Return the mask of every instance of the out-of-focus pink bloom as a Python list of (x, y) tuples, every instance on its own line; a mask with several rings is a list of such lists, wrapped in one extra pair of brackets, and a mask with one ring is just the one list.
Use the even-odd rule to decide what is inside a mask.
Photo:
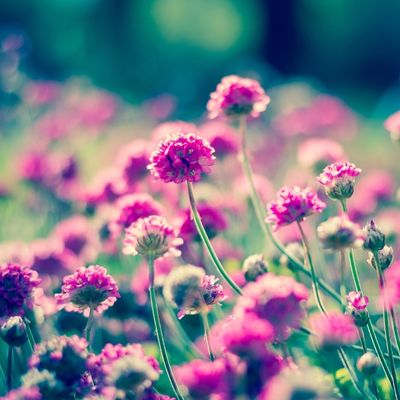
[(311, 168), (321, 169), (327, 165), (333, 163), (344, 160), (344, 152), (342, 146), (336, 141), (326, 138), (314, 138), (305, 141), (298, 147), (298, 160), (303, 166)]
[(363, 296), (360, 292), (352, 291), (346, 297), (347, 300), (351, 307), (358, 311), (360, 311), (365, 310), (368, 305), (369, 300), (367, 296)]
[[(392, 307), (397, 307), (400, 303), (400, 262), (397, 261), (389, 268), (385, 274), (386, 284), (386, 293), (389, 305)], [(383, 300), (381, 299), (381, 300), (383, 304)]]
[[(259, 174), (253, 174), (253, 178), (256, 189), (262, 200), (265, 202), (269, 201), (274, 195), (274, 189), (272, 183), (265, 177)], [(251, 197), (251, 190), (250, 185), (247, 178), (240, 174), (235, 180), (233, 187), (241, 193), (247, 197)]]
[(305, 286), (297, 282), (293, 278), (286, 276), (277, 276), (271, 273), (268, 273), (258, 278), (256, 282), (248, 283), (243, 290), (243, 295), (238, 300), (234, 309), (234, 314), (240, 316), (249, 314), (255, 314), (260, 318), (269, 321), (274, 328), (277, 338), (284, 339), (288, 334), (291, 328), (295, 328), (300, 326), (300, 322), (304, 315), (303, 304), (308, 298), (308, 291)]
[(211, 121), (213, 122), (208, 122), (202, 125), (199, 130), (199, 134), (206, 139), (215, 150), (216, 155), (219, 159), (232, 154), (236, 154), (239, 148), (239, 142), (237, 134), (233, 128), (227, 124), (217, 121)]
[(5, 262), (13, 263), (21, 265), (32, 265), (32, 253), (30, 247), (27, 243), (20, 241), (8, 241), (0, 243), (0, 264), (7, 263)]
[(291, 188), (285, 187), (281, 188), (277, 194), (278, 199), (267, 204), (268, 214), (266, 220), (267, 223), (272, 223), (275, 231), (282, 226), (301, 221), (308, 216), (315, 213), (319, 213), (325, 208), (326, 204), (320, 200), (315, 192), (313, 192), (311, 188), (307, 187), (304, 190), (297, 186)]
[(12, 390), (4, 397), (1, 397), (2, 400), (42, 400), (42, 396), (38, 387), (20, 387), (20, 388)]
[(175, 109), (177, 104), (177, 100), (175, 96), (170, 94), (166, 93), (150, 99), (144, 103), (144, 107), (148, 114), (154, 119), (161, 120), (169, 117)]
[(46, 114), (39, 119), (36, 124), (36, 130), (45, 138), (51, 140), (56, 140), (67, 136), (76, 128), (77, 124), (77, 118), (75, 114), (69, 111), (61, 110), (56, 109)]
[(200, 181), (202, 173), (211, 173), (211, 167), (215, 162), (214, 150), (206, 140), (194, 134), (177, 134), (168, 137), (160, 143), (156, 150), (152, 153), (148, 167), (155, 179), (160, 179), (166, 183), (173, 182), (178, 184), (185, 181), (192, 182)]
[(313, 314), (310, 318), (310, 327), (314, 334), (313, 338), (318, 347), (327, 348), (337, 347), (354, 344), (358, 339), (358, 330), (351, 317), (347, 315), (336, 312), (332, 312), (326, 315), (322, 314)]
[[(388, 208), (383, 210), (378, 214), (376, 216), (375, 221), (383, 231), (386, 237), (387, 244), (393, 244), (397, 243), (400, 236), (400, 224), (396, 221), (400, 221), (400, 210), (397, 208)], [(394, 247), (396, 251), (396, 246), (394, 246)]]
[(151, 136), (153, 142), (158, 144), (161, 141), (165, 140), (169, 136), (175, 135), (175, 134), (179, 133), (183, 134), (196, 133), (198, 129), (195, 124), (190, 123), (182, 121), (168, 121), (160, 124), (152, 131)]
[(396, 141), (400, 141), (400, 111), (398, 111), (388, 117), (384, 122), (384, 126), (386, 130), (390, 133), (392, 140)]
[(108, 274), (106, 269), (98, 265), (91, 265), (87, 267), (80, 267), (74, 274), (64, 277), (61, 289), (61, 293), (54, 295), (60, 308), (64, 308), (68, 311), (74, 311), (83, 312), (85, 316), (89, 316), (90, 309), (98, 313), (100, 313), (112, 306), (120, 296), (117, 285), (113, 278)]
[(59, 83), (52, 81), (32, 81), (25, 86), (23, 95), (26, 102), (35, 106), (38, 106), (50, 103), (56, 100), (59, 96), (61, 92), (61, 86)]
[(271, 100), (257, 81), (249, 78), (243, 78), (235, 75), (231, 75), (223, 78), (217, 86), (216, 91), (210, 94), (210, 99), (207, 104), (207, 109), (209, 113), (209, 118), (213, 119), (223, 115), (229, 116), (248, 115), (254, 117), (258, 117), (261, 113), (265, 111)]
[(32, 182), (39, 183), (43, 182), (46, 178), (48, 171), (50, 167), (50, 162), (48, 156), (45, 152), (37, 152), (35, 151), (24, 154), (20, 162), (20, 175), (22, 179)]

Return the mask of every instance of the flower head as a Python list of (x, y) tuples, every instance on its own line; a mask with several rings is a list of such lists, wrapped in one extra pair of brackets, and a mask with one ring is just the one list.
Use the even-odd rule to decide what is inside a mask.
[(3, 340), (11, 346), (22, 346), (28, 339), (26, 328), (26, 324), (20, 316), (9, 317), (0, 327), (0, 335)]
[(154, 259), (171, 255), (172, 256), (180, 256), (180, 251), (176, 248), (183, 243), (182, 239), (177, 237), (177, 233), (173, 227), (167, 223), (165, 219), (159, 216), (153, 215), (146, 218), (142, 218), (138, 220), (126, 229), (126, 235), (124, 241), (124, 246), (123, 250), (124, 254), (131, 255), (139, 254), (146, 257), (151, 257)]
[(358, 359), (357, 363), (357, 367), (360, 372), (367, 377), (370, 377), (375, 375), (378, 371), (380, 367), (380, 362), (378, 358), (374, 353), (368, 352), (366, 353), (365, 353)]
[(346, 216), (339, 216), (330, 218), (326, 221), (320, 224), (317, 229), (318, 237), (321, 242), (324, 249), (335, 250), (339, 250), (351, 247), (361, 247), (364, 242), (365, 235), (358, 225), (349, 220)]
[(106, 269), (98, 265), (91, 265), (87, 267), (80, 267), (74, 274), (64, 277), (61, 293), (55, 295), (57, 303), (61, 308), (65, 308), (68, 311), (78, 311), (88, 315), (90, 309), (99, 313), (105, 310), (114, 304), (117, 298), (120, 297), (117, 284), (112, 277), (108, 274)]
[(262, 254), (255, 254), (248, 257), (244, 260), (242, 268), (244, 273), (245, 278), (247, 282), (256, 281), (259, 276), (263, 275), (268, 272), (268, 266)]
[(352, 291), (346, 296), (347, 302), (346, 313), (352, 316), (354, 322), (358, 327), (364, 326), (368, 323), (369, 315), (367, 309), (368, 304), (369, 300), (367, 296), (363, 296), (360, 292)]
[(32, 308), (34, 299), (41, 281), (36, 271), (28, 267), (11, 263), (0, 265), (0, 318), (24, 314), (24, 307)]
[(1, 397), (2, 400), (42, 400), (42, 396), (41, 395), (38, 387), (20, 387), (20, 388), (10, 391), (5, 397)]
[(277, 194), (278, 198), (276, 201), (270, 202), (267, 206), (268, 214), (266, 220), (266, 222), (274, 224), (274, 229), (276, 230), (282, 226), (301, 221), (306, 217), (315, 213), (319, 213), (327, 206), (318, 197), (309, 187), (302, 189), (297, 186), (291, 187), (293, 188), (285, 187), (281, 188)]
[(400, 303), (400, 263), (396, 262), (385, 274), (386, 278), (386, 291), (388, 302), (392, 307), (397, 307)]
[(164, 283), (164, 297), (176, 307), (180, 309), (178, 315), (180, 319), (187, 314), (196, 314), (209, 308), (213, 305), (221, 302), (226, 298), (221, 285), (217, 283), (218, 279), (212, 275), (206, 275), (203, 269), (195, 266), (185, 265), (174, 269), (167, 277)]
[[(385, 270), (389, 268), (393, 261), (394, 255), (394, 251), (392, 247), (390, 246), (385, 245), (381, 250), (377, 251), (377, 256), (380, 266), (381, 270)], [(374, 268), (375, 269), (377, 269), (376, 262), (373, 252), (369, 252), (369, 256), (367, 260), (368, 264)]]
[(328, 196), (337, 200), (343, 200), (352, 196), (354, 191), (355, 179), (361, 173), (361, 169), (356, 167), (355, 165), (349, 162), (336, 162), (338, 163), (331, 164), (324, 168), (324, 169), (317, 179), (319, 183), (323, 185)]
[(388, 117), (385, 121), (384, 124), (385, 129), (389, 132), (393, 141), (399, 141), (400, 139), (400, 111), (397, 111), (397, 112)]
[(212, 119), (222, 115), (230, 116), (250, 115), (257, 118), (261, 113), (265, 111), (270, 101), (269, 97), (257, 81), (249, 78), (243, 78), (235, 75), (231, 75), (223, 78), (217, 86), (216, 91), (210, 94), (210, 99), (207, 104), (207, 109), (209, 113), (209, 118)]
[(191, 133), (186, 134), (178, 133), (163, 140), (152, 154), (150, 160), (149, 169), (155, 179), (164, 181), (166, 183), (173, 182), (178, 184), (185, 181), (192, 182), (199, 181), (202, 173), (209, 173), (215, 161), (214, 150), (205, 139)]
[(385, 245), (385, 235), (378, 227), (372, 219), (364, 228), (365, 235), (365, 239), (363, 247), (367, 250), (373, 251), (377, 251), (382, 250)]

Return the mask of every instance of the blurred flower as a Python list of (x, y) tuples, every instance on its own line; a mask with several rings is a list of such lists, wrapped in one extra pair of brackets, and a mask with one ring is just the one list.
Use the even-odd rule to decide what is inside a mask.
[(206, 140), (192, 133), (186, 134), (179, 133), (173, 136), (168, 137), (158, 145), (157, 149), (152, 153), (148, 167), (155, 179), (160, 179), (166, 183), (173, 182), (178, 184), (185, 181), (194, 182), (200, 180), (202, 173), (209, 173), (215, 161), (214, 150)]
[(322, 314), (313, 314), (309, 320), (311, 329), (315, 335), (311, 338), (315, 341), (316, 346), (320, 348), (329, 349), (352, 344), (358, 340), (358, 330), (351, 317), (347, 315), (335, 312), (331, 312), (326, 315)]
[(36, 121), (36, 129), (42, 137), (46, 139), (51, 141), (56, 140), (63, 138), (67, 136), (76, 128), (78, 120), (76, 115), (71, 110), (67, 110), (63, 108), (52, 110), (43, 115), (40, 119)]
[(318, 237), (324, 249), (333, 250), (341, 250), (347, 248), (353, 248), (360, 247), (364, 244), (365, 235), (364, 231), (360, 229), (358, 225), (352, 222), (345, 216), (337, 216), (328, 219), (327, 221), (323, 222), (318, 226), (317, 231)]
[(330, 198), (338, 200), (343, 200), (352, 196), (354, 191), (355, 179), (361, 172), (361, 169), (356, 167), (354, 164), (347, 162), (336, 162), (338, 163), (331, 164), (324, 168), (323, 172), (317, 179), (324, 187), (327, 194)]
[(385, 120), (384, 125), (385, 129), (389, 132), (393, 141), (399, 141), (400, 139), (400, 111), (397, 111), (397, 112), (391, 115)]
[(396, 307), (400, 302), (400, 262), (397, 261), (385, 274), (385, 278), (386, 286), (385, 286), (388, 302), (391, 307)]
[(34, 299), (39, 290), (38, 288), (41, 281), (36, 271), (26, 266), (22, 266), (11, 263), (0, 265), (0, 318), (18, 315), (24, 315), (24, 306), (32, 309), (33, 305)]
[(357, 363), (357, 367), (358, 369), (364, 376), (369, 377), (376, 375), (380, 367), (380, 362), (377, 356), (370, 352), (366, 352), (368, 353), (364, 353), (358, 360)]
[(278, 199), (267, 204), (267, 208), (268, 212), (266, 222), (274, 224), (274, 230), (280, 229), (279, 227), (290, 224), (296, 221), (300, 222), (306, 217), (315, 213), (319, 213), (327, 206), (318, 197), (309, 187), (302, 189), (297, 186), (291, 187), (293, 188), (284, 187), (279, 190), (277, 194)]
[(163, 292), (165, 299), (179, 309), (178, 317), (181, 318), (188, 314), (196, 314), (202, 312), (208, 311), (213, 304), (218, 304), (226, 298), (224, 294), (222, 285), (218, 284), (218, 279), (212, 275), (206, 275), (205, 271), (201, 268), (189, 265), (174, 268), (166, 278), (164, 284)]
[(364, 249), (372, 251), (377, 251), (382, 249), (385, 245), (385, 237), (384, 233), (380, 230), (372, 219), (364, 228), (365, 240), (363, 245)]
[(17, 389), (9, 391), (8, 393), (5, 397), (1, 397), (2, 400), (43, 400), (38, 387), (22, 387)]
[(83, 312), (85, 316), (89, 316), (89, 308), (94, 311), (100, 313), (113, 305), (118, 297), (120, 297), (117, 284), (112, 277), (108, 274), (106, 269), (98, 265), (91, 265), (87, 267), (80, 267), (74, 274), (64, 277), (61, 289), (61, 293), (54, 295), (60, 308), (64, 308), (68, 311), (76, 311)]
[(169, 136), (175, 135), (179, 133), (180, 134), (184, 134), (195, 133), (197, 132), (197, 128), (195, 124), (182, 121), (168, 121), (160, 124), (153, 130), (151, 135), (153, 142), (158, 143), (164, 140)]
[(152, 98), (148, 100), (143, 104), (146, 111), (151, 117), (158, 120), (168, 118), (172, 113), (176, 109), (177, 101), (176, 97), (168, 93), (164, 93)]
[(61, 92), (62, 88), (60, 84), (56, 82), (52, 81), (31, 81), (25, 86), (23, 94), (24, 100), (28, 103), (35, 106), (39, 106), (51, 103), (55, 101), (59, 96)]
[(28, 338), (27, 334), (26, 325), (22, 318), (19, 316), (12, 316), (7, 319), (0, 327), (0, 335), (3, 340), (10, 346), (21, 346), (27, 342)]
[(256, 281), (258, 277), (263, 275), (268, 272), (268, 266), (264, 259), (264, 256), (261, 254), (255, 254), (246, 258), (243, 263), (242, 268), (246, 281), (249, 282)]
[(123, 253), (127, 255), (134, 255), (139, 254), (145, 257), (150, 257), (154, 259), (167, 256), (180, 256), (180, 251), (176, 248), (182, 244), (183, 240), (177, 236), (177, 234), (173, 227), (167, 223), (165, 219), (159, 216), (152, 215), (148, 217), (138, 220), (126, 229), (126, 233), (124, 241)]
[(210, 99), (207, 104), (207, 109), (209, 113), (209, 118), (213, 119), (222, 115), (230, 116), (250, 115), (257, 118), (261, 113), (265, 111), (270, 101), (270, 99), (256, 80), (240, 77), (235, 75), (231, 75), (223, 78), (217, 86), (216, 91), (210, 94)]
[(43, 152), (39, 152), (33, 151), (23, 155), (20, 162), (20, 174), (21, 178), (27, 181), (31, 182), (40, 183), (44, 182), (46, 176), (50, 167), (49, 162), (48, 156)]
[[(392, 247), (388, 246), (385, 245), (382, 249), (377, 251), (377, 255), (380, 267), (383, 270), (387, 269), (392, 263), (394, 256), (394, 252)], [(375, 258), (372, 252), (369, 252), (369, 256), (367, 260), (368, 264), (374, 268), (375, 269), (377, 268)]]

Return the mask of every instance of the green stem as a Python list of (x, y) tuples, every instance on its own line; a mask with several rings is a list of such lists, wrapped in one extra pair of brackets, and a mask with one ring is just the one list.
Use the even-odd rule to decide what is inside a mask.
[(155, 291), (154, 286), (154, 261), (152, 258), (148, 258), (149, 274), (149, 292), (150, 302), (155, 329), (155, 333), (158, 344), (163, 362), (165, 367), (166, 372), (175, 395), (178, 400), (184, 400), (184, 398), (180, 392), (172, 370), (168, 355), (166, 348), (162, 327), (159, 315)]
[(392, 323), (393, 330), (395, 338), (397, 349), (398, 354), (400, 355), (400, 339), (398, 325), (395, 313), (393, 307), (390, 307), (390, 312)]
[(92, 351), (91, 338), (91, 330), (93, 325), (94, 319), (94, 311), (93, 307), (90, 307), (89, 311), (89, 315), (88, 317), (86, 326), (84, 330), (85, 337), (88, 344), (88, 347), (90, 352)]
[(210, 328), (209, 326), (207, 312), (202, 312), (201, 315), (203, 321), (204, 329), (204, 338), (207, 348), (210, 360), (213, 361), (215, 360), (215, 357), (213, 352), (212, 349), (209, 336), (210, 336)]
[(345, 255), (343, 250), (340, 250), (340, 293), (342, 301), (342, 307), (344, 312), (346, 308), (346, 296), (347, 294), (345, 282)]
[(242, 294), (240, 287), (233, 281), (225, 270), (222, 264), (217, 256), (209, 239), (205, 229), (202, 223), (200, 215), (198, 212), (194, 196), (192, 184), (189, 182), (187, 182), (188, 195), (190, 204), (190, 206), (195, 225), (203, 243), (207, 250), (214, 265), (218, 271), (236, 293), (240, 295)]
[(7, 366), (7, 370), (6, 383), (8, 391), (10, 391), (12, 388), (12, 372), (13, 350), (13, 346), (9, 345), (8, 348)]

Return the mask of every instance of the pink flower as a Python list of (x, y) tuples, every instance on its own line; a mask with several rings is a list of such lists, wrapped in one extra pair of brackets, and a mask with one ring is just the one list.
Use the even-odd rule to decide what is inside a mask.
[(369, 300), (367, 296), (363, 296), (360, 292), (352, 291), (346, 297), (347, 300), (350, 306), (358, 311), (361, 311), (366, 309), (368, 305)]
[(386, 119), (384, 122), (384, 126), (387, 131), (389, 131), (390, 134), (393, 140), (397, 141), (400, 140), (400, 111), (397, 111)]
[(2, 400), (42, 400), (42, 395), (41, 395), (38, 387), (20, 387), (20, 388), (12, 390), (4, 397), (1, 397)]
[(400, 303), (400, 262), (396, 262), (389, 268), (385, 274), (386, 284), (386, 293), (389, 305), (392, 307), (397, 307)]
[(24, 89), (24, 100), (33, 105), (38, 106), (50, 103), (57, 99), (61, 92), (61, 86), (59, 83), (50, 81), (33, 81), (28, 83)]
[(332, 312), (325, 316), (324, 314), (313, 314), (310, 318), (310, 325), (311, 329), (315, 335), (315, 342), (318, 347), (329, 348), (334, 348), (355, 343), (358, 339), (358, 330), (351, 317), (347, 315), (336, 312)]
[(98, 313), (100, 313), (107, 309), (115, 303), (116, 299), (120, 297), (117, 284), (112, 277), (108, 274), (106, 269), (98, 265), (91, 265), (87, 267), (80, 267), (74, 274), (64, 277), (61, 289), (61, 293), (54, 295), (60, 308), (64, 308), (68, 311), (74, 311), (83, 312), (85, 316), (89, 316), (89, 309), (92, 309)]
[(240, 77), (235, 75), (231, 75), (223, 78), (217, 87), (215, 92), (211, 93), (210, 98), (207, 104), (207, 109), (209, 113), (209, 118), (213, 119), (222, 115), (230, 116), (245, 115), (250, 115), (257, 118), (261, 113), (265, 111), (270, 101), (270, 98), (256, 80)]
[(153, 153), (150, 159), (150, 164), (148, 167), (155, 179), (160, 179), (166, 183), (173, 182), (178, 184), (185, 181), (194, 182), (199, 181), (202, 173), (209, 173), (215, 161), (214, 150), (206, 140), (194, 134), (177, 134), (168, 137), (160, 143), (158, 147)]
[(281, 188), (277, 194), (278, 197), (277, 201), (270, 202), (267, 206), (268, 214), (265, 221), (274, 224), (274, 230), (277, 230), (279, 227), (290, 224), (296, 221), (300, 222), (306, 217), (315, 213), (320, 213), (327, 205), (318, 198), (317, 194), (313, 192), (311, 188), (307, 187), (304, 190), (297, 186), (291, 187), (293, 188), (285, 187)]
[(167, 223), (165, 219), (159, 216), (154, 215), (138, 220), (126, 229), (126, 233), (124, 241), (123, 253), (127, 255), (134, 255), (139, 254), (146, 257), (151, 257), (154, 259), (169, 256), (180, 256), (180, 251), (176, 248), (183, 244), (183, 240), (177, 237), (177, 233), (173, 227)]
[(49, 140), (55, 140), (60, 139), (69, 135), (77, 125), (77, 119), (75, 114), (70, 111), (66, 111), (63, 109), (55, 109), (41, 117), (36, 123), (36, 130), (45, 138)]

